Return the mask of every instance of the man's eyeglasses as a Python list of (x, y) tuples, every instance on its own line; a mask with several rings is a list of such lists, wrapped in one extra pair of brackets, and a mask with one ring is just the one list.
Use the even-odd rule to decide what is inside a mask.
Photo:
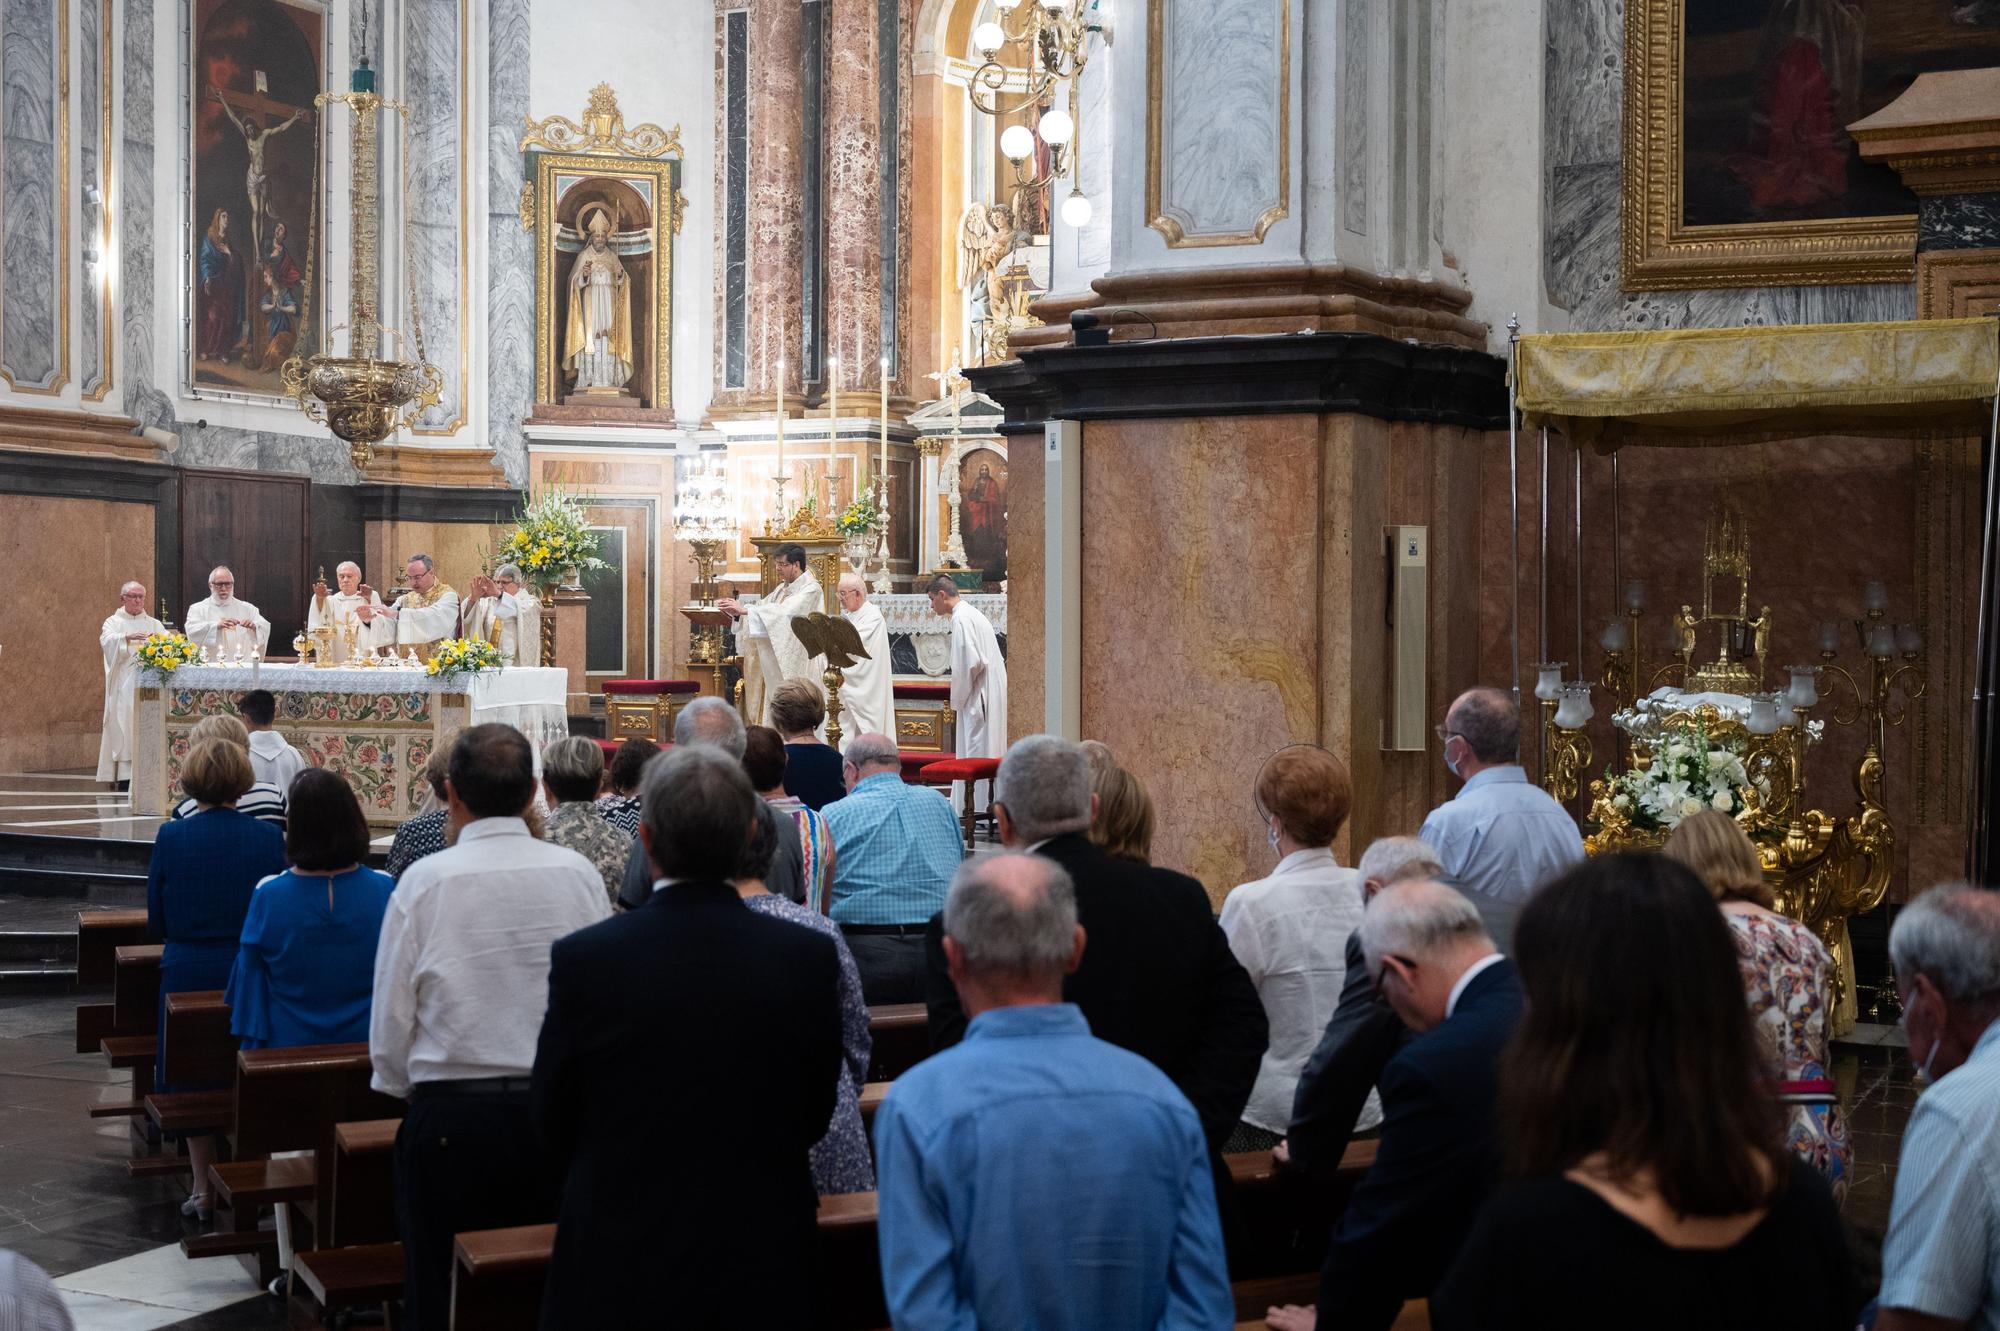
[(1378, 997), (1382, 996), (1384, 979), (1389, 973), (1386, 963), (1390, 960), (1398, 961), (1406, 968), (1412, 970), (1417, 969), (1418, 963), (1415, 959), (1399, 954), (1389, 954), (1384, 956), (1383, 965), (1370, 974), (1371, 989), (1373, 994)]
[(1435, 735), (1441, 743), (1447, 742), (1453, 737), (1463, 737), (1462, 732), (1449, 731), (1444, 724), (1440, 723), (1433, 727)]

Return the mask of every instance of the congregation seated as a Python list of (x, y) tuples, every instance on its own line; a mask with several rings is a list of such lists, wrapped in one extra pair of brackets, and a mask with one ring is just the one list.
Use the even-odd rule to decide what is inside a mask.
[(1352, 805), (1352, 784), (1345, 766), (1326, 749), (1294, 744), (1276, 752), (1262, 765), (1252, 793), (1279, 861), (1268, 877), (1237, 886), (1224, 901), (1218, 923), (1257, 990), (1269, 1025), (1270, 1037), (1248, 1105), (1227, 1150), (1271, 1149), (1287, 1132), (1299, 1075), (1337, 1005), (1346, 977), (1345, 952), (1362, 919), (1363, 898), (1358, 873), (1339, 865), (1332, 848)]
[[(769, 891), (762, 878), (769, 870), (783, 814), (760, 796), (754, 836), (744, 850), (732, 880), (739, 895), (751, 909), (820, 933), (834, 942), (839, 966), (839, 993), (843, 1062), (836, 1076), (835, 1108), (825, 1135), (811, 1148), (811, 1163), (815, 1186), (821, 1195), (869, 1191), (875, 1186), (873, 1163), (860, 1111), (860, 1092), (866, 1081), (873, 1050), (870, 1016), (855, 963), (837, 925), (812, 907), (792, 902)], [(750, 727), (752, 750), (756, 748), (760, 731), (775, 743), (776, 733), (765, 727)]]
[(523, 817), (535, 794), (532, 750), (521, 732), (503, 724), (482, 724), (465, 729), (451, 746), (444, 791), (456, 843), (411, 865), (389, 900), (375, 960), (369, 1035), (373, 1089), (411, 1101), (396, 1137), (394, 1171), (407, 1323), (418, 1331), (442, 1331), (448, 1321), (453, 1240), (460, 1231), (550, 1221), (555, 1194), (529, 1110), (528, 1079), (548, 998), (549, 948), (557, 940), (610, 914), (601, 875), (581, 854), (535, 839)]
[(238, 713), (247, 730), (252, 766), (258, 782), (269, 785), (281, 792), (289, 792), (293, 778), (301, 771), (312, 765), (298, 749), (285, 741), (275, 728), (276, 698), (269, 690), (257, 689), (242, 694), (237, 701)]
[(1515, 947), (1527, 1010), (1501, 1068), (1501, 1114), (1508, 1185), (1487, 1203), (1430, 1304), (1432, 1324), (1444, 1331), (1737, 1326), (1779, 1331), (1852, 1327), (1857, 1306), (1846, 1238), (1830, 1191), (1813, 1167), (1785, 1150), (1780, 1118), (1759, 1086), (1762, 1050), (1744, 1010), (1736, 947), (1702, 884), (1682, 865), (1663, 855), (1621, 854), (1596, 857), (1540, 891), (1519, 916)]
[(394, 835), (385, 865), (386, 871), (392, 878), (399, 879), (412, 863), (445, 848), (449, 810), (445, 802), (445, 787), (453, 737), (433, 747), (423, 775), (439, 807), (417, 814), (401, 824)]
[(959, 821), (947, 798), (934, 789), (904, 783), (898, 746), (886, 735), (864, 733), (849, 743), (843, 766), (849, 793), (823, 812), (837, 856), (828, 912), (848, 940), (870, 1005), (921, 1002), (925, 994), (924, 934), (928, 923), (943, 906), (946, 892), (965, 851)]
[(802, 852), (802, 874), (806, 903), (821, 914), (825, 912), (832, 883), (835, 855), (830, 832), (824, 816), (784, 790), (783, 781), (788, 759), (787, 750), (777, 731), (766, 726), (749, 726), (747, 730), (743, 767), (762, 799), (779, 815), (792, 821)]
[[(1332, 1178), (1353, 1135), (1378, 1129), (1384, 1113), (1376, 1087), (1383, 1069), (1409, 1036), (1408, 1027), (1378, 991), (1366, 965), (1358, 929), (1348, 935), (1343, 954), (1343, 980), (1335, 1008), (1298, 1076), (1285, 1141), (1278, 1148), (1280, 1160), (1321, 1178)], [(1362, 853), (1356, 869), (1363, 906), (1386, 887), (1396, 883), (1439, 878), (1442, 868), (1428, 844), (1414, 836), (1379, 837)]]
[(967, 861), (958, 871), (943, 909), (942, 940), (948, 974), (970, 1019), (962, 1042), (899, 1076), (876, 1114), (880, 1260), (887, 1305), (896, 1327), (1034, 1327), (1049, 1331), (1136, 1331), (1159, 1327), (1228, 1327), (1235, 1319), (1202, 1120), (1178, 1088), (1148, 1060), (1094, 1036), (1082, 1010), (1063, 1000), (1064, 982), (1090, 950), (1069, 874), (1047, 857), (1005, 853)]
[(1095, 776), (1094, 792), (1097, 799), (1097, 809), (1090, 832), (1091, 839), (1109, 855), (1143, 864), (1150, 863), (1155, 825), (1155, 809), (1144, 784), (1137, 775), (1113, 764)]
[(629, 837), (636, 838), (640, 819), (639, 787), (646, 764), (661, 751), (661, 746), (651, 739), (633, 735), (625, 739), (613, 754), (606, 773), (607, 792), (598, 798), (595, 805), (601, 815)]
[(2000, 1161), (2000, 893), (1955, 885), (1932, 888), (1904, 907), (1890, 930), (1889, 949), (1913, 1061), (1929, 1085), (1918, 1098), (1903, 1136), (1884, 1252), (1875, 1331), (1953, 1331), (2000, 1326), (2000, 1188), (1995, 1185), (1996, 1161)]
[[(251, 782), (232, 806), (245, 815), (274, 825), (282, 832), (286, 815), (285, 796), (282, 788), (257, 780), (253, 764)], [(190, 730), (188, 739), (190, 746), (207, 739), (220, 739), (241, 747), (249, 761), (250, 734), (240, 719), (225, 713), (219, 713), (201, 718)], [(170, 812), (170, 820), (184, 819), (196, 812), (198, 802), (191, 793)]]
[[(219, 737), (196, 740), (182, 765), (180, 780), (193, 806), (184, 818), (161, 824), (153, 844), (147, 880), (147, 938), (164, 945), (160, 965), (155, 1090), (166, 1094), (213, 1089), (167, 1079), (167, 994), (224, 989), (230, 977), (253, 894), (261, 881), (286, 871), (285, 834), (272, 823), (249, 816), (235, 806), (254, 783), (247, 746)], [(195, 1184), (182, 1214), (204, 1218), (211, 1212), (207, 1167), (214, 1157), (214, 1137), (203, 1133), (186, 1139)]]
[[(827, 1131), (843, 1066), (837, 950), (829, 938), (746, 906), (731, 881), (761, 805), (737, 757), (715, 744), (678, 744), (646, 768), (641, 842), (652, 866), (651, 894), (635, 911), (559, 940), (545, 957), (547, 1003), (533, 1068), (534, 1117), (560, 1189), (560, 1211), (543, 1298), (542, 1327), (728, 1326), (751, 1320), (779, 1328), (811, 1324), (816, 1206), (809, 1152)], [(699, 1084), (719, 1088), (714, 1096), (694, 1093)]]
[(1415, 1036), (1388, 1061), (1378, 1082), (1384, 1115), (1376, 1160), (1348, 1199), (1329, 1243), (1316, 1310), (1292, 1306), (1272, 1309), (1266, 1320), (1277, 1331), (1389, 1331), (1406, 1300), (1427, 1298), (1449, 1266), (1497, 1174), (1496, 1088), (1499, 1057), (1520, 1018), (1523, 994), (1512, 964), (1497, 952), (1473, 903), (1450, 886), (1413, 880), (1385, 888), (1368, 904), (1360, 930), (1365, 965), (1376, 986)]
[(1846, 1194), (1852, 1156), (1850, 1134), (1831, 1075), (1830, 1046), (1835, 963), (1811, 927), (1774, 911), (1775, 896), (1763, 873), (1758, 851), (1735, 819), (1717, 810), (1706, 809), (1682, 820), (1668, 837), (1663, 853), (1689, 868), (1718, 902), (1730, 932), (1761, 1053), (1763, 1082), (1786, 1109), (1786, 1144), (1792, 1153), (1823, 1174), (1838, 1205)]
[(595, 802), (605, 769), (602, 750), (594, 740), (581, 736), (569, 736), (547, 745), (542, 754), (542, 783), (549, 809), (545, 819), (545, 840), (575, 851), (591, 862), (602, 876), (608, 904), (616, 904), (626, 863), (632, 849), (632, 838), (601, 816)]
[[(843, 798), (848, 788), (843, 779), (842, 753), (824, 742), (821, 734), (826, 718), (825, 698), (818, 686), (809, 680), (797, 679), (787, 681), (772, 692), (769, 707), (770, 721), (784, 742), (787, 756), (784, 791), (817, 811)], [(848, 736), (850, 746), (855, 737)]]

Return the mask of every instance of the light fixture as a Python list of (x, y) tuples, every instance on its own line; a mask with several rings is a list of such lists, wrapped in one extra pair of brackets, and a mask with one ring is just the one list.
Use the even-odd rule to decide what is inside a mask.
[(1012, 162), (1019, 163), (1030, 157), (1035, 149), (1035, 134), (1024, 125), (1017, 124), (1007, 127), (1001, 134), (999, 144), (1001, 153)]
[(989, 61), (1007, 43), (1004, 31), (998, 23), (989, 20), (976, 26), (972, 36), (973, 44)]
[(1089, 223), (1092, 215), (1092, 205), (1086, 196), (1072, 188), (1062, 205), (1060, 214), (1064, 224), (1074, 229), (1081, 229)]
[(1069, 114), (1058, 108), (1051, 108), (1042, 114), (1036, 126), (1036, 131), (1043, 140), (1054, 147), (1062, 147), (1069, 143), (1074, 134), (1075, 122)]
[[(995, 0), (995, 9), (1004, 15), (1025, 9), (1018, 34), (1010, 40), (1000, 24), (989, 20), (975, 27), (971, 40), (984, 60), (969, 82), (972, 104), (984, 114), (1005, 119), (1033, 109), (1037, 117), (1034, 126), (1012, 125), (1001, 134), (1000, 150), (1014, 166), (1013, 207), (1016, 218), (1030, 214), (1022, 205), (1023, 196), (1048, 188), (1055, 179), (1072, 174), (1079, 131), (1078, 81), (1089, 56), (1089, 35), (1105, 31), (1101, 24), (1085, 17), (1094, 0), (1042, 0), (1024, 7), (1021, 0)], [(1036, 136), (1052, 150), (1046, 170), (1038, 172), (1030, 168)], [(1026, 51), (1025, 68), (1002, 65), (996, 57), (1004, 46)], [(1058, 82), (1067, 82), (1068, 110), (1048, 106)], [(1065, 221), (1071, 211), (1065, 203)]]

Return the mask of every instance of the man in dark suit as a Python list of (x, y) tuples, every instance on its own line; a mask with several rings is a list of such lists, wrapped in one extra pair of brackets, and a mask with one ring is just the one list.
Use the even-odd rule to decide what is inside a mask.
[[(1477, 907), (1455, 890), (1432, 880), (1387, 887), (1371, 901), (1359, 932), (1367, 971), (1404, 1024), (1416, 1034), (1387, 1064), (1378, 1083), (1385, 1114), (1377, 1160), (1352, 1194), (1331, 1242), (1323, 1271), (1318, 1324), (1332, 1331), (1388, 1331), (1406, 1300), (1425, 1298), (1447, 1270), (1497, 1175), (1498, 1151), (1495, 1118), (1498, 1058), (1522, 1013), (1522, 994), (1515, 971), (1485, 933)], [(1276, 1331), (1313, 1331), (1314, 1309), (1273, 1308), (1266, 1319)]]
[(661, 755), (645, 770), (640, 836), (653, 867), (654, 891), (637, 909), (562, 939), (553, 949), (548, 1009), (533, 1070), (533, 1107), (550, 1159), (562, 1178), (559, 1226), (540, 1319), (544, 1328), (657, 1325), (718, 1326), (738, 1320), (749, 1298), (763, 1321), (786, 1326), (810, 1324), (811, 1269), (817, 1206), (808, 1150), (824, 1135), (833, 1111), (841, 1044), (837, 951), (828, 937), (746, 908), (728, 879), (753, 829), (757, 798), (738, 761), (717, 747), (696, 744)]

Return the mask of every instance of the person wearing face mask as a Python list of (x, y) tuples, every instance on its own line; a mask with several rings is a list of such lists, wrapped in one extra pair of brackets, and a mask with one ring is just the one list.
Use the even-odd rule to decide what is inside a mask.
[(1420, 829), (1420, 838), (1437, 850), (1445, 871), (1443, 880), (1467, 896), (1478, 909), (1489, 934), (1502, 952), (1511, 952), (1515, 918), (1537, 888), (1584, 859), (1585, 849), (1575, 821), (1562, 805), (1528, 778), (1519, 761), (1520, 719), (1518, 704), (1507, 691), (1482, 686), (1462, 693), (1449, 708), (1444, 723), (1436, 728), (1447, 768), (1465, 783), (1456, 796), (1433, 811)]
[(1876, 1331), (1953, 1331), (2000, 1326), (2000, 893), (1955, 884), (1927, 891), (1901, 911), (1890, 933), (1889, 948), (1912, 1059), (1930, 1086), (1919, 1098), (1903, 1137), (1887, 1236), (1884, 1243)]
[(1287, 1129), (1299, 1075), (1336, 1006), (1346, 979), (1346, 949), (1362, 918), (1363, 901), (1358, 871), (1340, 866), (1332, 848), (1352, 805), (1352, 784), (1346, 768), (1332, 753), (1311, 745), (1291, 745), (1267, 759), (1256, 781), (1255, 796), (1277, 864), (1269, 877), (1236, 887), (1225, 900), (1218, 919), (1234, 954), (1257, 987), (1271, 1033), (1248, 1104), (1225, 1149), (1232, 1152), (1274, 1148)]

